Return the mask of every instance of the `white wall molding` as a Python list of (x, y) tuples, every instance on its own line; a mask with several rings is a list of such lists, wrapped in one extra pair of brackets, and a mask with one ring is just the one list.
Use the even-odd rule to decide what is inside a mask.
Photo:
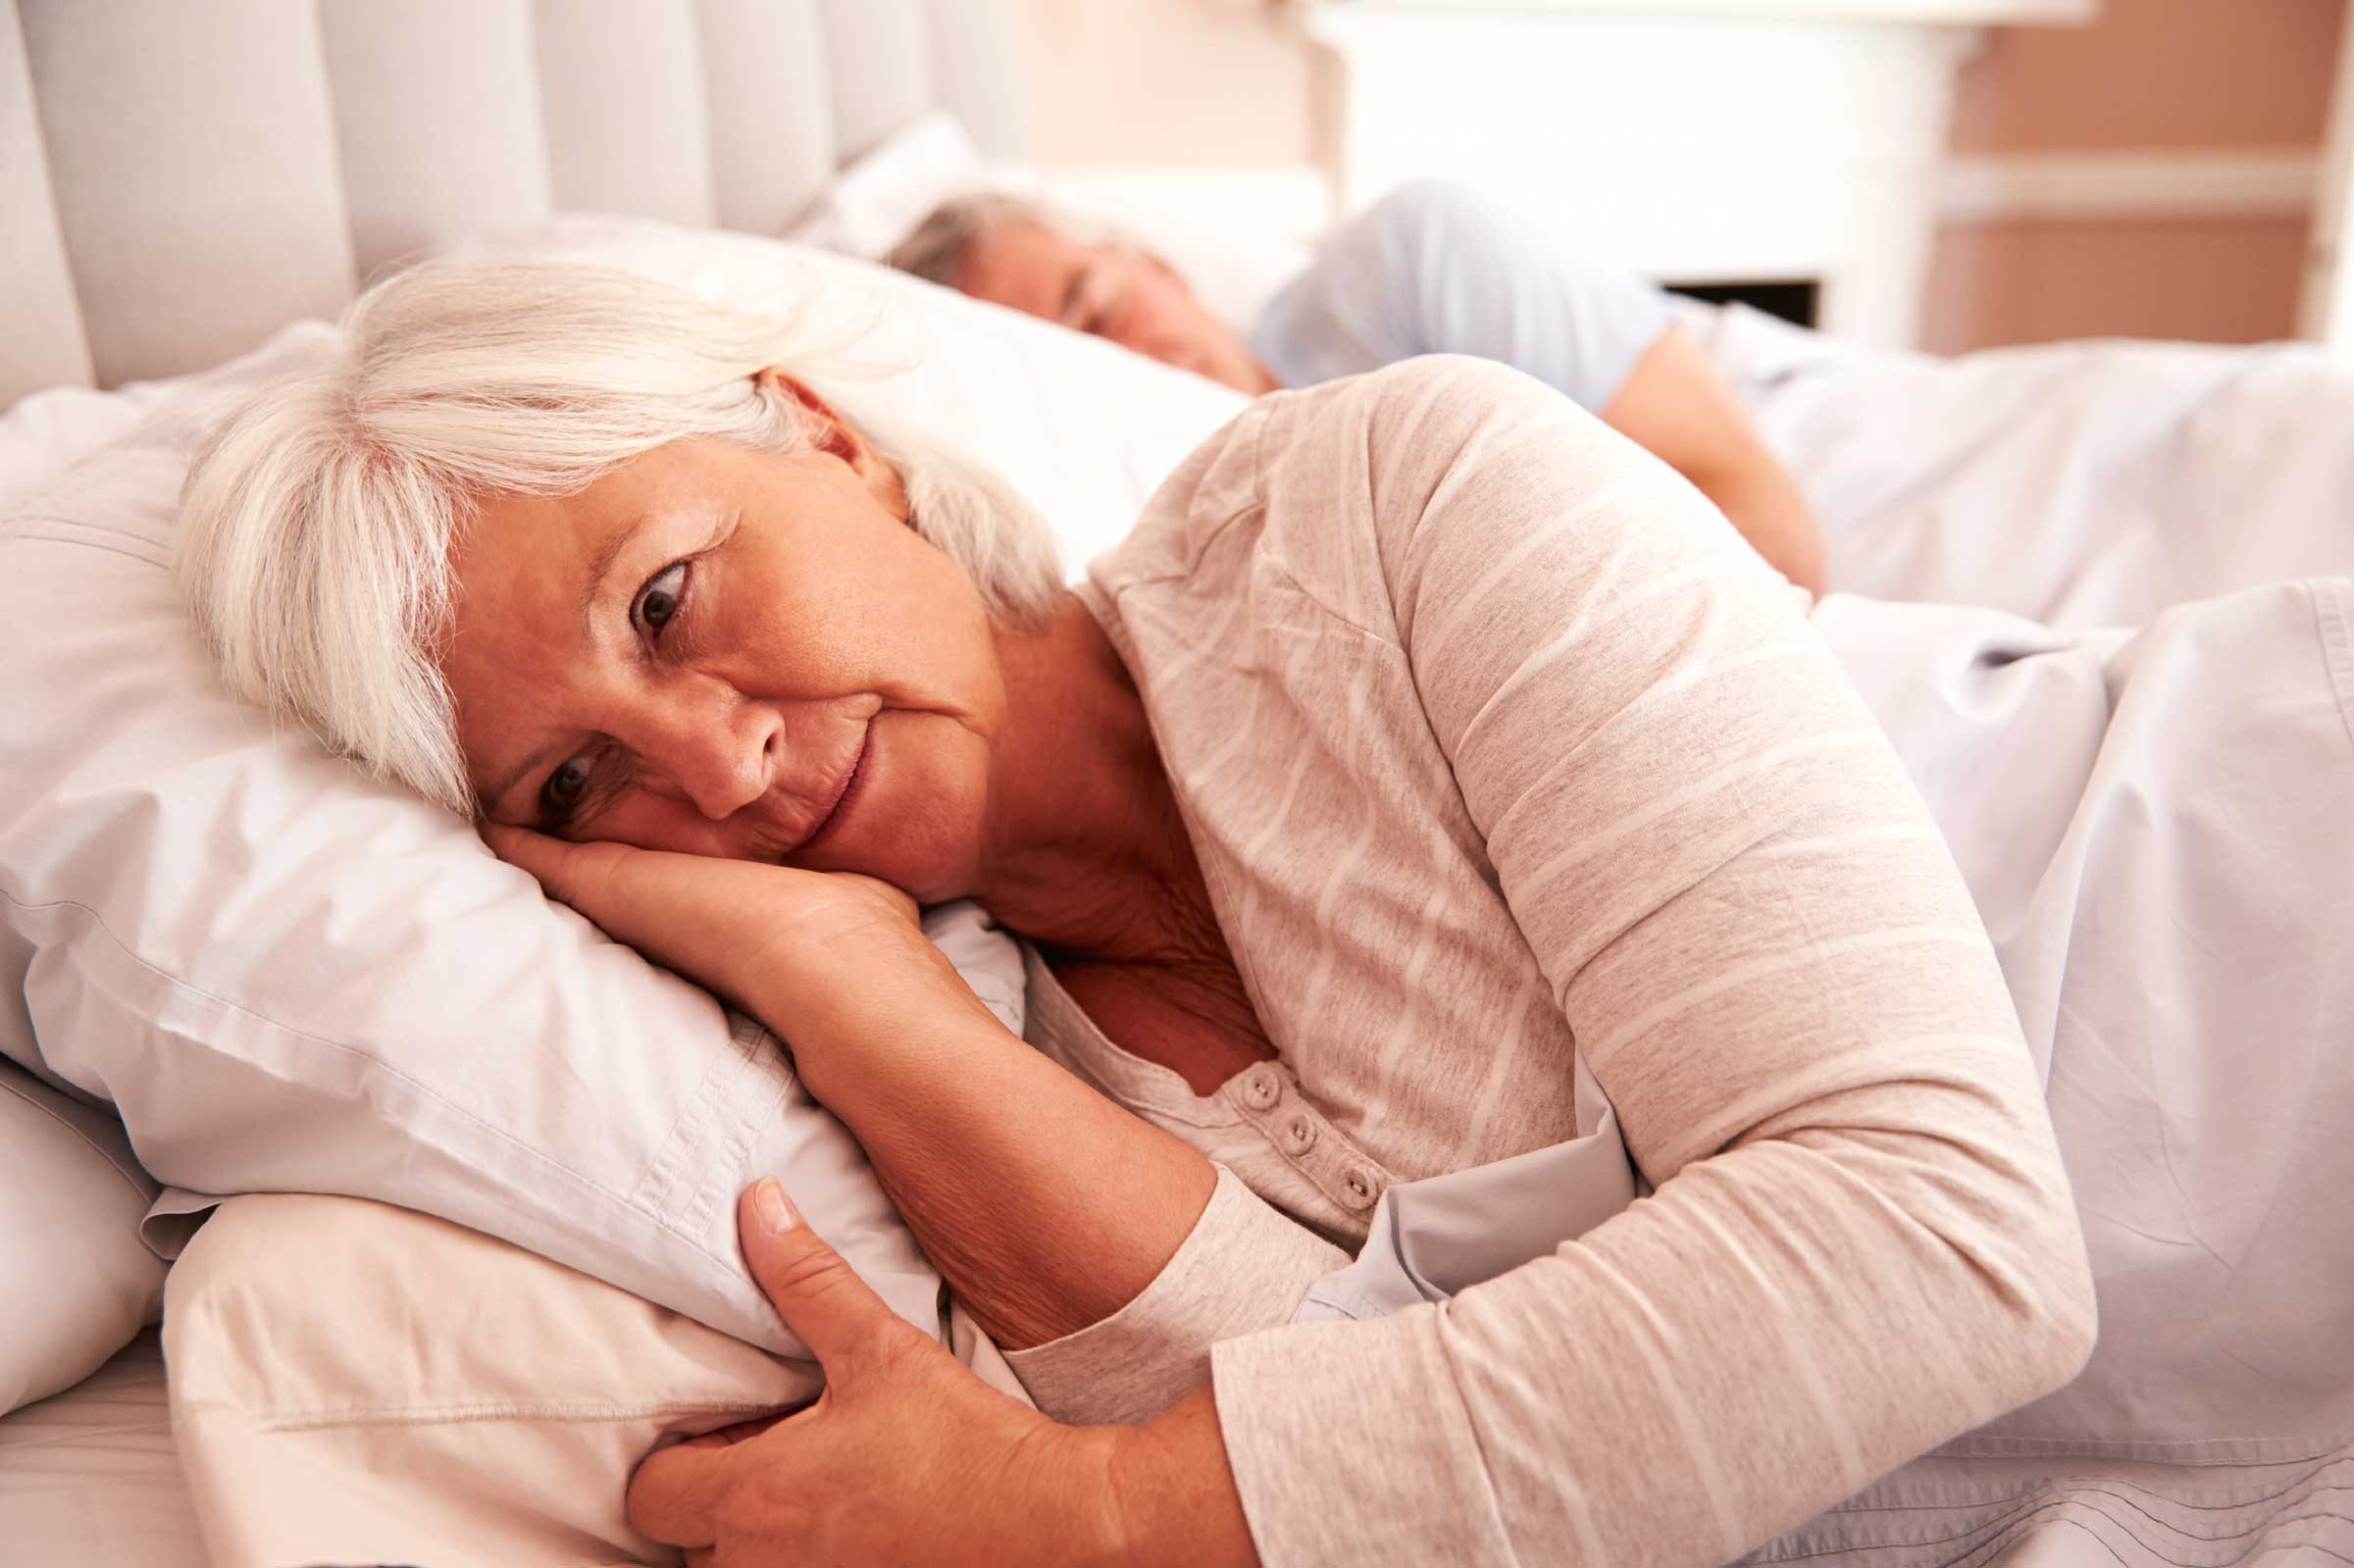
[(2142, 219), (2189, 220), (2298, 217), (2313, 209), (2322, 166), (2317, 152), (2297, 148), (2227, 147), (2022, 154), (1955, 159), (1946, 173), (1940, 196), (1940, 216), (1948, 223)]
[(1886, 25), (1962, 26), (2082, 24), (2095, 20), (2098, 0), (1305, 0), (1308, 11), (1341, 9), (1356, 15), (1383, 12), (1428, 13), (1502, 12), (1601, 15), (1637, 13), (1657, 18), (1760, 18), (1780, 22), (1856, 22)]

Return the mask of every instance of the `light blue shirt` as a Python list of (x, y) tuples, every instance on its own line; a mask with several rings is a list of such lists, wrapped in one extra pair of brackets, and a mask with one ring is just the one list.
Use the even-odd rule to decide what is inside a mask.
[(1303, 386), (1367, 372), (1395, 361), (1430, 353), (1467, 354), (1498, 360), (1545, 381), (1589, 410), (1600, 414), (1618, 392), (1639, 357), (1672, 322), (1665, 294), (1654, 284), (1580, 257), (1510, 209), (1458, 185), (1424, 180), (1400, 187), (1346, 225), (1307, 268), (1267, 301), (1246, 338), (1254, 356), (1287, 386)]

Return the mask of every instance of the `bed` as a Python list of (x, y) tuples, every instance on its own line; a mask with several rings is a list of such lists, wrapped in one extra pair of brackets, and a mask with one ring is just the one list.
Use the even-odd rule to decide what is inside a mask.
[(171, 1429), (160, 1337), (149, 1330), (72, 1390), (0, 1418), (0, 1534), (9, 1544), (9, 1561), (26, 1564), (122, 1564), (136, 1568), (202, 1568), (207, 1560), (188, 1502)]
[[(0, 410), (16, 405), (0, 444), (0, 500), (24, 493), (87, 450), (128, 430), (154, 402), (148, 382), (218, 365), (303, 317), (333, 316), (364, 282), (408, 257), (477, 232), (572, 210), (636, 216), (774, 234), (804, 215), (841, 169), (927, 112), (947, 111), (994, 156), (1018, 157), (1025, 124), (1019, 58), (1008, 11), (985, 0), (716, 0), (646, 7), (632, 0), (436, 0), (392, 9), (362, 0), (259, 8), (229, 0), (161, 7), (138, 0), (6, 0), (0, 11)], [(180, 1568), (207, 1560), (173, 1444), (160, 1338), (151, 1330), (72, 1390), (0, 1418), (0, 1558), (11, 1564)]]
[[(431, 0), (397, 9), (358, 0), (267, 10), (220, 0), (164, 9), (130, 0), (0, 0), (0, 186), (9, 216), (0, 242), (0, 407), (19, 404), (0, 435), (0, 500), (142, 417), (148, 379), (207, 369), (302, 318), (333, 315), (363, 281), (411, 255), (516, 222), (579, 210), (774, 234), (801, 218), (839, 171), (929, 112), (947, 110), (994, 156), (1021, 155), (1019, 63), (1004, 8), (982, 0), (717, 0), (654, 7), (624, 0)], [(2132, 621), (2176, 598), (2354, 560), (2340, 498), (2354, 486), (2354, 420), (2302, 435), (2284, 464), (2282, 435), (2317, 399), (2354, 408), (2345, 375), (2301, 350), (2057, 349), (1981, 359), (1960, 373), (1909, 357), (1857, 358), (1739, 313), (1702, 313), (1692, 325), (1752, 402), (1772, 440), (1808, 477), (1847, 583), (1887, 597), (1963, 597), (2083, 628)], [(2346, 1451), (2249, 1453), (2199, 1508), (2132, 1490), (2166, 1482), (2165, 1465), (2121, 1459), (2096, 1486), (2041, 1488), (2018, 1449), (1949, 1452), (1866, 1506), (1964, 1508), (1969, 1532), (1946, 1548), (1924, 1540), (1916, 1561), (2232, 1560), (2232, 1550), (2292, 1552), (2346, 1520), (2329, 1502)], [(0, 1418), (0, 1535), (11, 1562), (175, 1565), (206, 1559), (171, 1439), (161, 1348), (150, 1333), (71, 1391)], [(2090, 502), (2112, 476), (2197, 469), (2208, 488), (2152, 483), (2125, 514)], [(2224, 537), (2194, 531), (2220, 490), (2238, 496), (2246, 525)], [(1901, 463), (1862, 421), (1899, 404), (1911, 410)], [(2032, 428), (2022, 415), (2072, 399), (2082, 421)], [(1793, 1560), (1839, 1547), (1793, 1537), (1774, 1556)], [(2067, 1556), (2063, 1543), (2101, 1542), (2098, 1557)], [(1956, 517), (2003, 522), (1956, 532)]]

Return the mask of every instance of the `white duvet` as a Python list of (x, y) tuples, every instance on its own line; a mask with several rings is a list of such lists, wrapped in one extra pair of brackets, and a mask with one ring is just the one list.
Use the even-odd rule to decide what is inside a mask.
[(1956, 358), (1857, 352), (1740, 307), (1693, 313), (1689, 327), (1740, 390), (1769, 444), (1797, 477), (1823, 525), (1832, 589), (1883, 599), (1958, 603), (2009, 610), (2059, 629), (2140, 626), (2166, 607), (2271, 581), (2354, 570), (2354, 368), (2306, 343), (2236, 347), (2104, 340), (1989, 351)]

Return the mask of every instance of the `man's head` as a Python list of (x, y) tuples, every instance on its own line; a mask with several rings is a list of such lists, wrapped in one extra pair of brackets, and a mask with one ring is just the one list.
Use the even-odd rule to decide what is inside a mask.
[(954, 198), (934, 210), (888, 257), (893, 266), (971, 295), (1113, 341), (1127, 348), (1256, 395), (1278, 384), (1251, 354), (1238, 333), (1202, 306), (1183, 278), (1164, 261), (1101, 226), (1076, 221), (1011, 195), (987, 193)]

